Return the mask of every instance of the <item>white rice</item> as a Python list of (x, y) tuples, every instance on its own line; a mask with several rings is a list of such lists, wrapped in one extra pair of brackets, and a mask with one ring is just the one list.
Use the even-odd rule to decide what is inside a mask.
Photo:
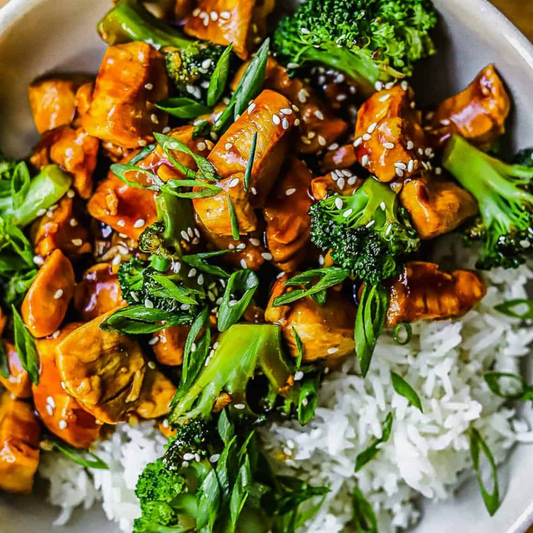
[[(436, 500), (447, 499), (472, 470), (468, 431), (473, 423), (482, 433), (498, 462), (502, 462), (516, 442), (533, 442), (533, 434), (526, 423), (516, 419), (516, 412), (488, 390), (482, 375), (490, 369), (518, 374), (522, 358), (529, 353), (528, 344), (533, 341), (533, 328), (497, 313), (493, 306), (505, 300), (527, 297), (526, 283), (533, 278), (533, 272), (524, 266), (517, 270), (492, 272), (486, 275), (489, 286), (486, 298), (463, 318), (451, 321), (414, 324), (412, 341), (406, 346), (396, 345), (389, 333), (381, 336), (367, 379), (359, 378), (355, 357), (347, 362), (341, 371), (330, 374), (324, 382), (315, 419), (303, 428), (296, 422), (272, 425), (262, 430), (264, 445), (277, 471), (300, 476), (314, 484), (327, 484), (331, 489), (318, 513), (303, 529), (306, 533), (336, 533), (348, 530), (352, 515), (351, 494), (355, 481), (372, 504), (378, 518), (380, 533), (390, 533), (418, 521), (417, 501), (421, 496)], [(135, 427), (120, 426), (110, 440), (99, 444), (96, 453), (110, 465), (110, 471), (94, 471), (90, 474), (57, 454), (44, 454), (40, 474), (51, 481), (50, 503), (64, 507), (59, 521), (68, 517), (72, 508), (82, 504), (87, 508), (100, 497), (107, 516), (128, 533), (139, 511), (133, 491), (138, 476), (146, 464), (161, 455), (165, 440), (151, 423)], [(378, 455), (354, 477), (355, 457), (381, 434), (382, 422), (389, 412), (393, 413), (394, 421), (389, 441), (383, 445)], [(423, 414), (394, 392), (390, 380), (391, 369), (403, 376), (419, 394), (424, 408)], [(462, 253), (454, 251), (454, 264)], [(280, 461), (280, 455), (289, 456), (288, 460)]]

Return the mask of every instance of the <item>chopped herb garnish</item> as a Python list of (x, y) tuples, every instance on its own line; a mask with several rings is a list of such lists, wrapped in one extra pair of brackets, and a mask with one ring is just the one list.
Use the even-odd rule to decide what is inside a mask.
[(382, 435), (380, 439), (375, 438), (367, 449), (360, 453), (358, 455), (356, 459), (355, 472), (357, 472), (377, 455), (381, 448), (380, 445), (388, 441), (391, 433), (393, 421), (393, 414), (389, 413), (386, 418), (382, 430)]
[(14, 336), (15, 346), (22, 366), (26, 371), (35, 385), (38, 385), (39, 381), (40, 362), (35, 340), (24, 324), (23, 320), (14, 305), (12, 305)]
[(392, 371), (391, 372), (391, 378), (393, 387), (396, 392), (407, 399), (409, 403), (423, 412), (423, 409), (420, 397), (407, 381), (398, 374)]
[[(483, 500), (490, 516), (494, 515), (500, 506), (498, 473), (496, 463), (493, 454), (478, 430), (472, 427), (470, 431), (470, 451), (476, 476)], [(491, 476), (493, 485), (492, 492), (488, 491), (485, 485), (480, 467), (480, 457), (483, 453), (490, 465)]]

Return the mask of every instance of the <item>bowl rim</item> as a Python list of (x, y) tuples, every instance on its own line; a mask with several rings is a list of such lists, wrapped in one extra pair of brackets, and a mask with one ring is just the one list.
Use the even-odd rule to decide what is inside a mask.
[[(497, 19), (500, 26), (500, 32), (516, 52), (529, 66), (533, 72), (533, 43), (503, 13), (488, 0), (468, 0), (469, 6), (478, 12), (482, 18)], [(8, 0), (7, 4), (0, 8), (0, 38), (12, 27), (38, 5), (51, 0)], [(505, 533), (526, 533), (533, 520), (533, 498), (532, 501), (516, 519), (514, 523)], [(457, 0), (440, 0), (452, 2)]]

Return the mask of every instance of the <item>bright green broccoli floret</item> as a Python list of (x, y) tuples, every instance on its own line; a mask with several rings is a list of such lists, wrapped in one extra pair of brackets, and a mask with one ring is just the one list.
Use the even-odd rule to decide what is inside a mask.
[(397, 195), (386, 185), (369, 178), (357, 192), (351, 196), (332, 195), (310, 207), (311, 223), (311, 240), (319, 248), (325, 251), (331, 250), (331, 256), (335, 264), (368, 283), (374, 285), (394, 274), (401, 265), (402, 258), (419, 247), (419, 239), (416, 232), (412, 227), (404, 209), (398, 206)]
[(524, 164), (507, 164), (482, 152), (457, 135), (448, 140), (442, 164), (458, 181), (466, 189), (475, 197), (479, 205), (479, 215), (475, 223), (466, 230), (466, 239), (468, 243), (480, 241), (482, 245), (476, 268), (489, 269), (497, 267), (516, 268), (525, 261), (526, 256), (530, 255), (533, 248), (533, 195), (527, 190), (533, 182), (533, 161), (531, 157), (533, 150), (523, 151), (517, 156), (519, 162)]
[(196, 510), (194, 495), (190, 494), (186, 479), (175, 471), (168, 468), (161, 458), (154, 463), (149, 463), (137, 481), (136, 494), (140, 503), (143, 516), (134, 522), (134, 533), (174, 532), (189, 531), (185, 527), (194, 523), (191, 517)]
[(373, 87), (377, 81), (387, 81), (395, 77), (411, 76), (415, 62), (434, 53), (435, 49), (429, 33), (436, 24), (436, 14), (431, 0), (306, 0), (293, 15), (282, 21), (275, 34), (275, 49), (282, 62), (302, 65), (309, 63), (323, 64), (342, 72), (364, 85)]
[(218, 345), (211, 357), (208, 365), (204, 367), (196, 379), (178, 401), (169, 418), (172, 425), (178, 426), (199, 418), (209, 423), (211, 419), (215, 400), (225, 393), (231, 400), (228, 412), (239, 418), (247, 416), (257, 418), (256, 406), (250, 404), (247, 392), (250, 381), (259, 374), (265, 378), (265, 393), (260, 402), (260, 411), (267, 412), (274, 408), (279, 393), (285, 391), (290, 395), (295, 391), (288, 385), (291, 374), (291, 367), (283, 352), (279, 326), (273, 325), (235, 324), (218, 338)]
[(178, 96), (189, 97), (205, 101), (206, 92), (217, 63), (225, 48), (206, 41), (191, 40), (177, 28), (169, 25), (153, 16), (138, 0), (121, 0), (99, 23), (98, 30), (102, 38), (110, 45), (134, 41), (142, 41), (161, 49), (166, 55), (166, 61), (167, 71), (177, 90)]

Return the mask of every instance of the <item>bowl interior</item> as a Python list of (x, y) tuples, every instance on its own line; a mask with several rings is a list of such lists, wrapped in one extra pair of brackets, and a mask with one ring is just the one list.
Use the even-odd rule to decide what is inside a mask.
[[(38, 138), (30, 114), (27, 99), (27, 86), (35, 78), (49, 72), (80, 72), (95, 73), (105, 49), (96, 32), (96, 23), (111, 5), (111, 0), (11, 0), (11, 4), (0, 11), (0, 105), (2, 112), (0, 123), (0, 147), (10, 155), (24, 157)], [(506, 81), (513, 96), (515, 106), (511, 124), (510, 147), (515, 149), (533, 144), (533, 109), (529, 101), (533, 79), (533, 48), (509, 22), (484, 0), (435, 0), (441, 15), (438, 56), (419, 65), (415, 81), (419, 102), (423, 104), (438, 100), (461, 89), (470, 82), (481, 68), (490, 63), (494, 63)], [(439, 505), (424, 505), (425, 520), (414, 530), (418, 533), (447, 533), (452, 530), (471, 533), (522, 533), (532, 511), (533, 477), (533, 448), (522, 445), (515, 451), (510, 460), (501, 470), (507, 494), (502, 506), (494, 518), (487, 517), (475, 483), (467, 483), (452, 501)], [(118, 529), (106, 521), (101, 511), (78, 512), (70, 525), (64, 528), (55, 528), (51, 524), (57, 511), (44, 504), (42, 497), (18, 498), (0, 494), (0, 533), (38, 532), (114, 533)], [(533, 421), (532, 411), (526, 407), (523, 414)]]

